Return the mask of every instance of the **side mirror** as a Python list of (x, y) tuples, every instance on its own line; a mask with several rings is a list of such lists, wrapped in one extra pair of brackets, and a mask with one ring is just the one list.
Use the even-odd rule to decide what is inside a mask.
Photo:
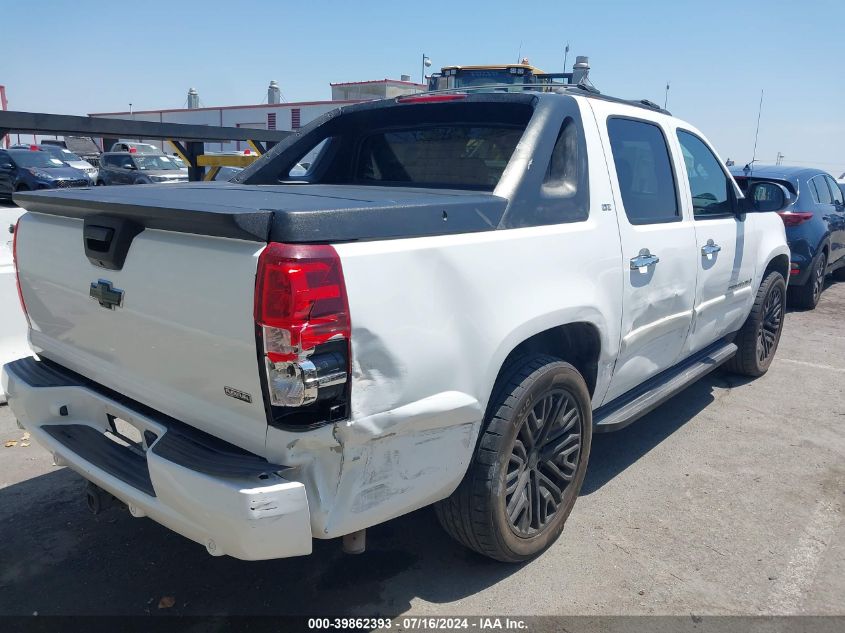
[(792, 195), (787, 188), (778, 183), (762, 181), (763, 182), (757, 182), (750, 186), (746, 194), (745, 201), (745, 212), (778, 212), (790, 206), (794, 200)]
[(5, 170), (11, 170), (15, 167), (10, 163), (7, 162), (5, 163), (0, 164), (0, 169)]

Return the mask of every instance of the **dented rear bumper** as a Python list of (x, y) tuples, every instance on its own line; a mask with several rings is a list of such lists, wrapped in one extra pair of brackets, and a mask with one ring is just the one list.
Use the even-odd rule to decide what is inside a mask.
[[(312, 540), (308, 499), (304, 484), (283, 477), (287, 467), (267, 461), (100, 388), (73, 373), (30, 357), (3, 366), (2, 383), (12, 412), (33, 437), (54, 454), (57, 464), (68, 466), (128, 505), (133, 517), (146, 516), (188, 538), (206, 546), (211, 555), (228, 555), (248, 561), (311, 554)], [(116, 433), (115, 420), (121, 420), (137, 431), (138, 440)]]

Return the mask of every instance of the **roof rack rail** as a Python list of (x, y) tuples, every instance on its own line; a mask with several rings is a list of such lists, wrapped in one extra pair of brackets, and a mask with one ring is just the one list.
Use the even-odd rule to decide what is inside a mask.
[(583, 81), (575, 84), (551, 84), (545, 83), (523, 84), (508, 84), (496, 83), (465, 87), (438, 90), (425, 92), (426, 95), (437, 95), (461, 93), (466, 94), (497, 92), (510, 92), (518, 87), (518, 93), (535, 90), (542, 93), (553, 94), (572, 94), (576, 93), (581, 96), (647, 109), (671, 116), (670, 112), (657, 104), (647, 99), (636, 100), (626, 99), (602, 94), (589, 80)]

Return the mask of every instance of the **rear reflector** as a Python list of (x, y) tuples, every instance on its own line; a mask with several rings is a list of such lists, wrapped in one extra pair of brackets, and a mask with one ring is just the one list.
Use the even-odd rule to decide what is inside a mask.
[(813, 212), (779, 212), (778, 214), (784, 222), (785, 226), (790, 227), (799, 225), (811, 219), (813, 216)]
[(800, 268), (798, 264), (794, 262), (790, 264), (790, 275), (796, 275), (800, 273)]
[(27, 320), (28, 325), (31, 325), (26, 305), (23, 297), (21, 284), (20, 281), (20, 267), (17, 252), (17, 244), (20, 228), (20, 219), (19, 217), (14, 227), (12, 253), (13, 251), (13, 261), (15, 266), (17, 291), (21, 307)]
[[(259, 257), (256, 285), (254, 315), (256, 324), (261, 328), (268, 386), (271, 403), (276, 406), (297, 407), (312, 403), (321, 397), (320, 389), (347, 383), (349, 367), (349, 341), (351, 333), (348, 303), (340, 259), (331, 245), (297, 245), (270, 243)], [(320, 348), (331, 342), (340, 342), (342, 352)], [(327, 392), (337, 396), (337, 389)]]
[(414, 95), (403, 96), (396, 99), (396, 103), (433, 103), (454, 101), (464, 99), (467, 95), (464, 93), (452, 93), (448, 94)]

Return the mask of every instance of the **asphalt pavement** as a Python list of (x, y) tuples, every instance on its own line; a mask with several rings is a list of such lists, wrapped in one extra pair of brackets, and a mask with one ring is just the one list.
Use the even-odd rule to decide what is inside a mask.
[(586, 483), (561, 539), (541, 557), (517, 567), (494, 562), (463, 549), (443, 534), (431, 509), (424, 509), (368, 530), (368, 551), (356, 557), (342, 554), (339, 541), (316, 541), (313, 556), (257, 563), (210, 557), (203, 548), (146, 519), (134, 519), (121, 507), (93, 517), (84, 506), (83, 480), (70, 470), (53, 466), (50, 455), (33, 442), (26, 442), (7, 406), (0, 408), (0, 614), (322, 614), (374, 616), (424, 615), (657, 614), (845, 614), (845, 397), (845, 283), (831, 283), (815, 312), (789, 312), (776, 360), (766, 376), (750, 381), (716, 371), (622, 432), (595, 437)]

